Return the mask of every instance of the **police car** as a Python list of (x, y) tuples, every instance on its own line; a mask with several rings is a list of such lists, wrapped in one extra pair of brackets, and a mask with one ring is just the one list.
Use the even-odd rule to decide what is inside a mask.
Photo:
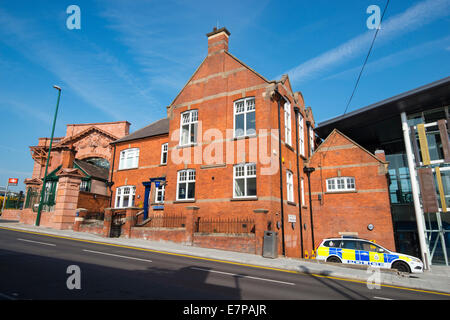
[(423, 264), (420, 259), (406, 255), (392, 252), (370, 241), (357, 238), (346, 238), (331, 238), (323, 240), (317, 250), (316, 259), (328, 262), (352, 264), (373, 266), (383, 268), (392, 268), (402, 272), (415, 273), (419, 273), (423, 272)]

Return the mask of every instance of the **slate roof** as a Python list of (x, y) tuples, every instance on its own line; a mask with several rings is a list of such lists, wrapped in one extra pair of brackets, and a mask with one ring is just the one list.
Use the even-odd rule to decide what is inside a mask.
[(74, 162), (75, 163), (84, 171), (93, 178), (94, 178), (107, 181), (109, 177), (109, 171), (108, 169), (96, 166), (88, 162), (83, 160), (75, 159)]
[(134, 132), (122, 138), (112, 142), (111, 144), (115, 144), (123, 142), (131, 141), (160, 135), (167, 134), (169, 133), (169, 119), (164, 118), (154, 122), (149, 125)]

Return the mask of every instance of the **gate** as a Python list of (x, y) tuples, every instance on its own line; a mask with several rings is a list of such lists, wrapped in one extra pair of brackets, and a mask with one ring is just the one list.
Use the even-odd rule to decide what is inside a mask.
[(125, 224), (126, 214), (122, 212), (116, 212), (118, 213), (113, 213), (111, 223), (110, 237), (114, 238), (115, 237), (120, 237), (121, 233), (121, 229), (123, 224)]

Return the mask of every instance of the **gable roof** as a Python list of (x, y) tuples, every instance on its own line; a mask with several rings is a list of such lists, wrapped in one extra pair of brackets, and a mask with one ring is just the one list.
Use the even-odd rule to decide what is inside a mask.
[(79, 139), (86, 135), (92, 133), (90, 132), (96, 131), (108, 137), (113, 140), (115, 140), (119, 138), (115, 136), (110, 133), (95, 126), (92, 126), (72, 136), (67, 137), (61, 140), (55, 147), (61, 146), (70, 142), (73, 143), (74, 141)]
[[(326, 148), (324, 145), (328, 142), (333, 135), (339, 135), (350, 142), (363, 151), (375, 159), (379, 162), (383, 164), (387, 164), (390, 162), (384, 161), (380, 159), (372, 153), (351, 139), (337, 129), (334, 129), (320, 145), (316, 150), (312, 156), (311, 158), (313, 158), (322, 148)], [(331, 146), (327, 147), (330, 148)]]
[[(167, 108), (169, 108), (174, 104), (177, 99), (188, 85), (190, 84), (192, 80), (201, 68), (204, 63), (208, 60), (209, 56), (209, 55), (205, 57), (201, 63), (194, 72), (189, 79), (178, 93), (171, 103)], [(227, 55), (231, 58), (253, 73), (264, 81), (268, 83), (272, 82), (270, 81), (250, 67), (239, 59), (233, 55), (227, 50), (226, 49), (223, 53)]]
[(160, 135), (169, 134), (169, 118), (164, 118), (154, 122), (147, 126), (138, 130), (133, 133), (126, 136), (120, 139), (114, 141), (110, 144), (115, 144), (130, 141), (151, 137)]

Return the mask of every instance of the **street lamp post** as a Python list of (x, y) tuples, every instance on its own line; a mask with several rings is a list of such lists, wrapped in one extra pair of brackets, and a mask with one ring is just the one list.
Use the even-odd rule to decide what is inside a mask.
[(310, 225), (311, 231), (312, 243), (312, 247), (313, 253), (315, 249), (314, 238), (314, 229), (313, 218), (312, 203), (312, 199), (311, 186), (310, 177), (311, 173), (315, 171), (315, 168), (309, 167), (304, 167), (304, 172), (307, 176), (308, 180), (309, 198), (310, 215), (310, 219), (311, 227)]
[(43, 182), (41, 190), (40, 200), (37, 215), (35, 225), (39, 227), (40, 221), (40, 220), (43, 204), (43, 200), (45, 193), (45, 188), (46, 184), (48, 167), (51, 153), (54, 134), (55, 127), (57, 116), (59, 105), (61, 93), (61, 89), (60, 87), (55, 85), (54, 88), (58, 90), (58, 95), (55, 113), (54, 116), (52, 129), (49, 148), (49, 152), (48, 152)]

